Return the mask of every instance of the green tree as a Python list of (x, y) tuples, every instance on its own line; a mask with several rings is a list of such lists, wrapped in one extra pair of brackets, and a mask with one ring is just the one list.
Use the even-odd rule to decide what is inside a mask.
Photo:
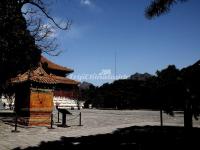
[(21, 12), (21, 7), (22, 7), (19, 2), (20, 1), (12, 0), (8, 0), (4, 1), (1, 1), (0, 4), (0, 49), (1, 50), (0, 57), (0, 79), (1, 91), (7, 87), (7, 83), (10, 78), (17, 75), (17, 74), (37, 65), (38, 62), (40, 58), (41, 50), (35, 45), (35, 41), (33, 37), (31, 36), (29, 31), (27, 29), (26, 21)]
[[(42, 28), (43, 26), (41, 23), (40, 19), (35, 16), (30, 17), (28, 21), (25, 19), (24, 14), (28, 14), (30, 15), (40, 10), (46, 17), (54, 23), (56, 27), (63, 29), (68, 29), (70, 23), (68, 22), (63, 28), (57, 24), (54, 20), (47, 12), (47, 7), (42, 0), (6, 0), (4, 1), (0, 1), (0, 51), (1, 49), (0, 56), (0, 94), (5, 91), (6, 88), (8, 88), (9, 79), (14, 76), (38, 65), (39, 59), (40, 61), (41, 52), (48, 49), (47, 45), (51, 45), (52, 44), (43, 39), (49, 34), (49, 30)], [(22, 12), (22, 7), (28, 4), (39, 10), (35, 11)], [(35, 24), (35, 28), (31, 25)]]
[(168, 114), (173, 115), (173, 111), (179, 109), (183, 110), (184, 98), (184, 89), (180, 75), (181, 75), (180, 71), (173, 65), (169, 65), (167, 68), (160, 71), (157, 71), (157, 91), (156, 93), (158, 96), (159, 101), (158, 102), (160, 106), (160, 111), (161, 125), (163, 124), (162, 121), (162, 114), (163, 110)]
[[(194, 78), (195, 74), (199, 74), (198, 73), (191, 70), (189, 71), (183, 71), (184, 73), (182, 74), (183, 76), (185, 91), (185, 101), (184, 118), (184, 126), (187, 128), (191, 128), (192, 126), (192, 114), (197, 114), (196, 115), (196, 116), (199, 114), (197, 110), (196, 111), (198, 113), (195, 113), (195, 110), (196, 109), (192, 109), (192, 105), (194, 108), (195, 106), (191, 104), (193, 103), (191, 97), (199, 97), (197, 96), (190, 96), (192, 95), (191, 89), (196, 89), (192, 91), (198, 91), (197, 85), (196, 87), (194, 83), (198, 81), (198, 79), (193, 82), (193, 80), (191, 78), (193, 78)], [(145, 12), (145, 16), (150, 19), (154, 18), (155, 17), (159, 16), (166, 13), (170, 11), (171, 7), (175, 4), (180, 3), (187, 1), (188, 0), (153, 0), (150, 5), (146, 8)], [(190, 79), (187, 78), (188, 74), (192, 75), (189, 77), (191, 77)], [(192, 85), (192, 87), (191, 87), (187, 85)], [(196, 95), (198, 95), (197, 93)]]
[(159, 95), (161, 100), (162, 106), (165, 110), (167, 113), (171, 113), (173, 109), (182, 109), (183, 107), (183, 100), (181, 99), (185, 98), (182, 96), (184, 91), (183, 85), (182, 84), (182, 80), (180, 71), (173, 65), (169, 65), (167, 68), (157, 72), (158, 87), (159, 91), (158, 93)]
[(192, 117), (194, 116), (195, 119), (198, 119), (198, 117), (200, 114), (200, 78), (199, 80), (200, 72), (200, 61), (199, 61), (193, 65), (190, 66), (181, 70), (181, 72), (184, 84), (185, 90), (187, 94), (186, 93), (185, 106), (184, 123), (187, 128), (191, 128), (192, 126)]

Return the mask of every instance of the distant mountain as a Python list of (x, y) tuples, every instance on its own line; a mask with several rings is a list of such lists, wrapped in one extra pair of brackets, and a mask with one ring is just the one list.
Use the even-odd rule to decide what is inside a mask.
[(95, 86), (91, 83), (87, 82), (83, 81), (85, 82), (83, 82), (79, 85), (79, 89), (82, 90), (86, 90), (90, 88), (91, 86)]
[(143, 81), (148, 79), (149, 78), (153, 76), (153, 75), (146, 73), (142, 74), (140, 73), (136, 73), (132, 75), (127, 79), (136, 80), (143, 80)]
[(193, 65), (198, 66), (200, 67), (200, 60), (199, 60)]

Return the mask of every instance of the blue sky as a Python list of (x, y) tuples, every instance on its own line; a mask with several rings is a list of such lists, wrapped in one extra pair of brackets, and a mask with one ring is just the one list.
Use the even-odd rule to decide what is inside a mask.
[[(200, 59), (200, 0), (190, 0), (186, 3), (175, 5), (169, 13), (153, 20), (149, 20), (144, 17), (144, 11), (150, 2), (150, 0), (61, 0), (57, 0), (50, 8), (51, 14), (57, 21), (69, 19), (73, 22), (70, 30), (64, 31), (56, 30), (55, 35), (59, 45), (58, 50), (62, 50), (62, 53), (58, 57), (47, 56), (48, 58), (61, 65), (70, 67), (74, 69), (73, 75), (92, 74), (96, 74), (101, 73), (102, 69), (111, 70), (111, 73), (114, 74), (115, 62), (115, 51), (117, 54), (117, 74), (124, 74), (128, 76), (137, 72), (143, 73), (146, 72), (153, 74), (158, 70), (164, 69), (170, 64), (175, 64), (178, 68), (182, 68), (192, 64), (196, 61)], [(106, 82), (110, 82), (113, 80), (87, 80), (96, 85), (100, 85)]]

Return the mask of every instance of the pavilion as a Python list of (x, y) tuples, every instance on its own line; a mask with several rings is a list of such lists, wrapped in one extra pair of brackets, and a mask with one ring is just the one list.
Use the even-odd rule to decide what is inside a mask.
[(34, 68), (29, 70), (22, 74), (20, 74), (16, 77), (11, 79), (11, 83), (15, 85), (16, 89), (15, 96), (15, 109), (16, 113), (20, 116), (20, 123), (26, 125), (41, 125), (43, 126), (50, 125), (50, 118), (55, 104), (60, 104), (60, 108), (64, 100), (65, 104), (64, 106), (69, 108), (74, 107), (78, 105), (77, 101), (73, 103), (78, 97), (78, 86), (79, 82), (65, 77), (69, 74), (73, 72), (73, 70), (69, 68), (58, 65), (52, 62), (45, 57), (41, 56), (41, 60), (38, 66)]

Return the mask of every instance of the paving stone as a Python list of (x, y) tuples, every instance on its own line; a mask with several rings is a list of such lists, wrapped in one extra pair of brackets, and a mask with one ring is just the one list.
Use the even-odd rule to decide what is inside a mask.
[[(17, 147), (24, 148), (31, 146), (35, 146), (39, 145), (43, 141), (51, 141), (60, 140), (61, 137), (77, 137), (90, 135), (110, 133), (114, 131), (119, 128), (123, 128), (136, 125), (136, 126), (153, 125), (160, 125), (159, 111), (137, 110), (108, 110), (86, 109), (81, 110), (82, 114), (82, 122), (83, 126), (79, 126), (79, 117), (77, 117), (81, 111), (75, 110), (72, 111), (73, 116), (67, 116), (67, 124), (69, 127), (64, 128), (53, 125), (54, 129), (49, 129), (45, 127), (32, 127), (26, 128), (18, 127), (19, 133), (13, 133), (10, 131), (14, 130), (14, 126), (9, 125), (2, 121), (2, 116), (0, 119), (0, 150), (5, 150), (12, 149)], [(164, 125), (170, 125), (183, 126), (183, 113), (177, 113), (174, 118), (165, 114), (163, 116)], [(194, 121), (194, 126), (200, 127), (200, 121)], [(57, 114), (58, 113), (54, 112), (54, 122), (58, 121), (57, 120)]]

